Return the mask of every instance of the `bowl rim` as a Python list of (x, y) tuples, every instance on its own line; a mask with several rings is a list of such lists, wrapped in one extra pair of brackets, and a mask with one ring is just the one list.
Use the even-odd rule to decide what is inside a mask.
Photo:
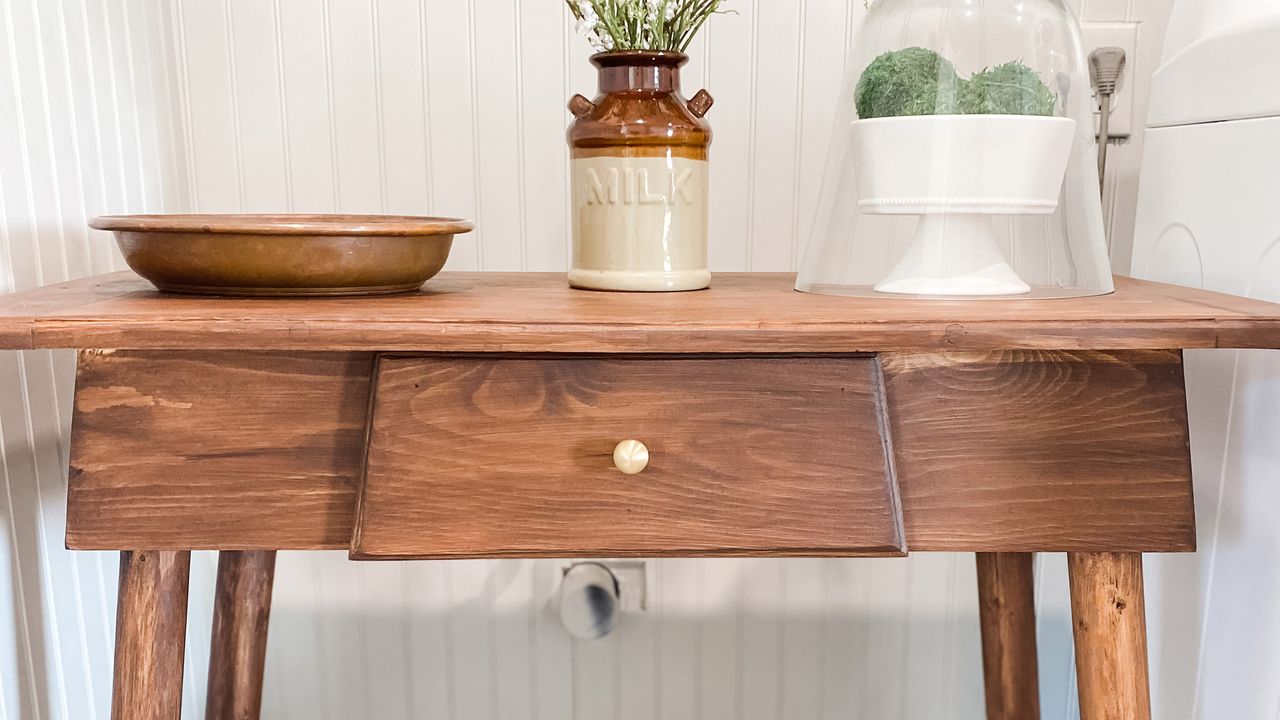
[(472, 221), (456, 218), (424, 216), (362, 214), (292, 214), (151, 214), (107, 215), (95, 217), (87, 223), (91, 228), (119, 232), (185, 233), (221, 235), (334, 236), (429, 236), (461, 234), (475, 230)]

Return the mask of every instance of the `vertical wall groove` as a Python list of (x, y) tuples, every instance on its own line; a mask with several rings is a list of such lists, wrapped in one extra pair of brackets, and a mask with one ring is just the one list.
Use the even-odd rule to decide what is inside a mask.
[(176, 11), (176, 22), (173, 27), (173, 36), (177, 38), (176, 49), (181, 78), (178, 88), (182, 111), (182, 130), (184, 141), (186, 169), (188, 175), (189, 203), (189, 211), (197, 212), (202, 208), (196, 179), (199, 175), (200, 168), (197, 164), (194, 148), (193, 122), (190, 102), (191, 84), (187, 62), (186, 31), (182, 0), (171, 0), (171, 5)]
[(242, 130), (241, 126), (239, 77), (237, 72), (236, 59), (235, 19), (230, 0), (224, 0), (222, 6), (227, 61), (226, 65), (227, 77), (230, 88), (230, 114), (232, 121), (232, 133), (234, 149), (236, 186), (236, 206), (240, 212), (244, 212), (247, 206), (245, 190), (245, 178)]
[(756, 164), (758, 141), (758, 77), (760, 57), (759, 48), (759, 18), (760, 0), (752, 0), (750, 24), (750, 53), (746, 60), (750, 68), (750, 73), (747, 115), (748, 154), (746, 195), (748, 219), (744, 270), (756, 270), (753, 260), (753, 252), (755, 240), (756, 200), (755, 186), (756, 182)]
[[(475, 174), (473, 195), (477, 218), (483, 216), (482, 193), (482, 177), (478, 170), (481, 166), (481, 151), (478, 73), (476, 48), (477, 42), (476, 0), (467, 0), (467, 46), (470, 87), (470, 113), (472, 140), (472, 154), (473, 168), (477, 170)], [(484, 257), (483, 250), (484, 230), (482, 225), (477, 225), (474, 235), (475, 249), (475, 269), (484, 270)]]
[[(788, 269), (797, 269), (799, 261), (800, 201), (801, 176), (804, 168), (801, 162), (805, 123), (805, 107), (803, 94), (797, 91), (794, 112), (795, 121), (794, 126), (797, 130), (794, 135), (793, 153), (796, 160), (793, 170), (792, 178), (790, 252), (791, 264)], [(797, 31), (796, 45), (798, 49), (795, 79), (795, 85), (798, 90), (803, 87), (805, 80), (805, 58), (804, 41), (808, 27), (808, 0), (799, 0), (798, 11), (800, 18)]]
[(514, 5), (512, 34), (517, 62), (514, 69), (516, 86), (516, 101), (515, 112), (518, 131), (516, 136), (517, 148), (517, 161), (518, 195), (516, 202), (520, 235), (520, 271), (529, 270), (528, 249), (527, 214), (525, 184), (527, 180), (524, 125), (525, 121), (524, 63), (524, 53), (522, 12), (523, 4), (517, 0)]
[(331, 21), (331, 7), (330, 0), (322, 0), (323, 38), (328, 127), (329, 135), (329, 149), (332, 171), (331, 181), (333, 193), (333, 212), (345, 212), (342, 196), (340, 180), (342, 173), (338, 143), (333, 79), (334, 75), (332, 54), (333, 48)]
[(104, 7), (99, 10), (105, 13), (103, 33), (107, 54), (110, 61), (106, 63), (109, 94), (111, 99), (112, 123), (114, 127), (116, 150), (118, 157), (117, 171), (121, 197), (120, 207), (127, 207), (131, 205), (128, 192), (128, 180), (127, 169), (130, 165), (125, 160), (124, 143), (119, 99), (120, 95), (117, 80), (114, 59), (118, 56), (112, 39), (115, 34), (110, 26), (109, 13), (109, 7)]
[[(67, 38), (65, 11), (62, 3), (57, 3), (56, 8), (58, 27), (58, 36), (63, 62), (63, 74), (60, 79), (64, 87), (68, 89), (68, 117), (72, 127), (78, 127), (77, 104), (75, 94), (69, 91), (72, 85), (71, 62), (69, 58), (69, 45)], [(83, 178), (85, 174), (81, 153), (79, 138), (69, 144), (73, 162), (73, 172), (77, 180)], [(89, 234), (83, 227), (78, 230), (82, 242), (85, 261), (92, 267), (92, 253), (89, 241)], [(80, 184), (78, 215), (74, 216), (85, 220), (85, 195), (82, 184)], [(68, 276), (72, 275), (68, 268)]]
[[(120, 5), (123, 19), (124, 60), (128, 69), (127, 79), (129, 84), (129, 94), (135, 97), (138, 93), (135, 71), (136, 65), (133, 49), (134, 41), (129, 19), (129, 3), (124, 3)], [(146, 167), (143, 157), (144, 142), (139, 113), (135, 109), (133, 120), (133, 128), (136, 140), (134, 161), (137, 168), (141, 169)], [(147, 196), (147, 188), (150, 183), (159, 181), (163, 178), (150, 177), (148, 173), (142, 172), (139, 176), (139, 203), (144, 206), (155, 206), (153, 199)]]
[(280, 113), (279, 117), (280, 133), (280, 143), (282, 148), (284, 193), (286, 205), (285, 210), (290, 213), (294, 212), (296, 201), (293, 187), (291, 145), (290, 145), (287, 78), (284, 59), (283, 33), (280, 10), (280, 0), (272, 0), (272, 17), (275, 47), (275, 71), (277, 91), (280, 97)]

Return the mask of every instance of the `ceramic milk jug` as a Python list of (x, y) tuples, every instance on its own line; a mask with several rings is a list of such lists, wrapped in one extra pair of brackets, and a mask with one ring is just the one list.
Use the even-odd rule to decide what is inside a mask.
[(593, 101), (576, 95), (568, 105), (575, 118), (568, 132), (571, 156), (573, 228), (573, 258), (568, 280), (574, 288), (650, 292), (698, 290), (710, 286), (707, 264), (708, 150), (711, 140), (710, 126), (702, 119), (714, 101), (704, 89), (687, 102), (680, 94), (680, 67), (688, 61), (686, 55), (670, 52), (620, 51), (601, 53), (591, 58), (599, 73), (599, 94)]

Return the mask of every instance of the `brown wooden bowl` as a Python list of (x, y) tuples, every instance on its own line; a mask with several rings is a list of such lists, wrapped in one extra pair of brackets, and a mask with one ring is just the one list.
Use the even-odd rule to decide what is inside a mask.
[(447, 259), (454, 235), (472, 231), (472, 222), (447, 218), (367, 215), (134, 215), (96, 217), (88, 224), (96, 229), (113, 231), (127, 265), (162, 291), (196, 294), (240, 296), (343, 296), (382, 295), (415, 291), (441, 270)]

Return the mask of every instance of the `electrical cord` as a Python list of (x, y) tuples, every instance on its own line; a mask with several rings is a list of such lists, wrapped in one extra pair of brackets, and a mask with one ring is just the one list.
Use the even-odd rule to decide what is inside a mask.
[(1090, 81), (1098, 97), (1100, 108), (1100, 116), (1098, 142), (1098, 173), (1100, 194), (1104, 189), (1106, 162), (1110, 136), (1109, 130), (1113, 96), (1119, 89), (1126, 58), (1125, 50), (1117, 47), (1096, 48), (1089, 56)]

